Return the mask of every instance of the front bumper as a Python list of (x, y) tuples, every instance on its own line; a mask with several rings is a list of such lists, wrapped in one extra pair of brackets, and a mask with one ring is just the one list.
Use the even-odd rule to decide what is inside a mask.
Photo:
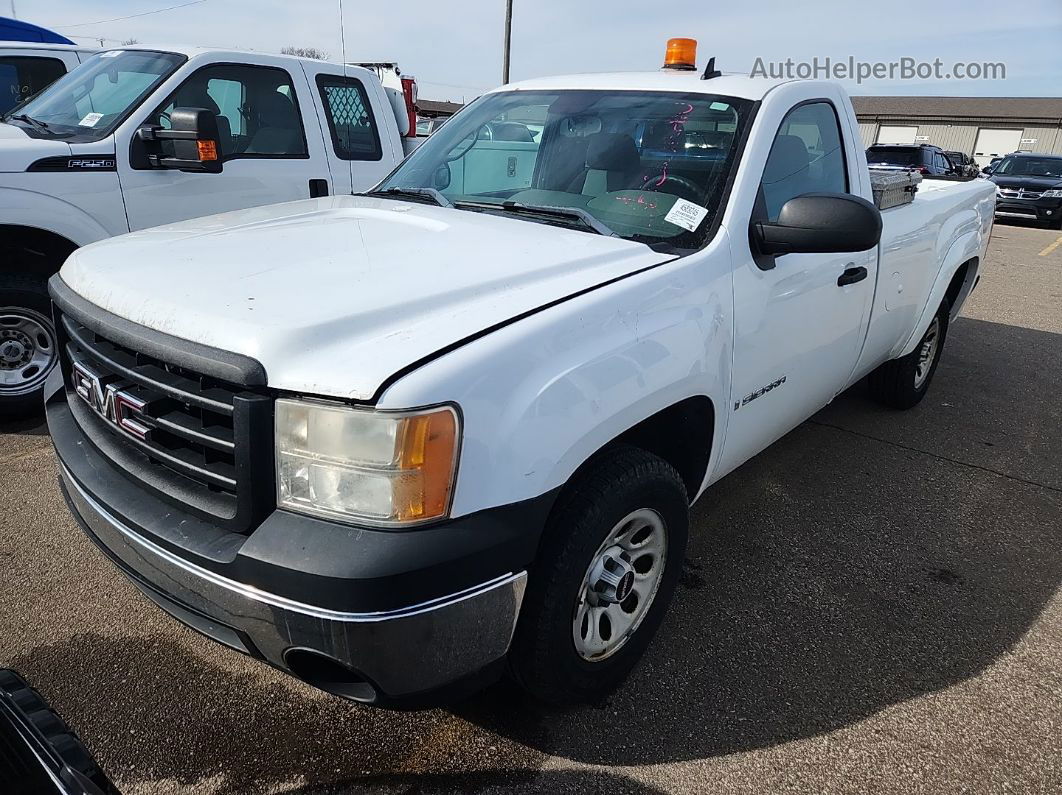
[[(60, 460), (60, 482), (70, 508), (87, 534), (150, 599), (179, 620), (212, 638), (336, 694), (359, 701), (386, 704), (415, 704), (426, 694), (474, 680), (483, 670), (494, 670), (508, 650), (523, 597), (527, 573), (547, 503), (495, 509), (430, 528), (404, 533), (376, 532), (323, 522), (331, 533), (318, 534), (317, 521), (278, 510), (250, 535), (210, 536), (206, 549), (193, 520), (135, 485), (92, 446), (72, 417), (62, 384), (51, 381), (47, 402), (48, 425)], [(430, 590), (407, 586), (422, 579), (430, 584)], [(323, 537), (331, 540), (324, 549), (314, 549)], [(419, 557), (404, 552), (414, 547), (422, 551)], [(280, 547), (275, 534), (287, 535)], [(337, 549), (336, 538), (350, 543)]]
[(1028, 200), (1010, 199), (997, 197), (995, 211), (996, 217), (1005, 217), (1020, 218), (1048, 223), (1057, 222), (1062, 215), (1062, 199), (1055, 198)]

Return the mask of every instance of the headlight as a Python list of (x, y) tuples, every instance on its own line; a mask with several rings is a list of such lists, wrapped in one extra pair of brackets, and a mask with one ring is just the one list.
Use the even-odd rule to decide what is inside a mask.
[(448, 513), (457, 460), (458, 416), (451, 406), (408, 412), (388, 412), (283, 398), (276, 403), (276, 457), (278, 506), (309, 514), (351, 522), (385, 526), (406, 525), (443, 517)]
[(1051, 189), (1043, 192), (1041, 196), (1045, 198), (1062, 198), (1062, 189)]

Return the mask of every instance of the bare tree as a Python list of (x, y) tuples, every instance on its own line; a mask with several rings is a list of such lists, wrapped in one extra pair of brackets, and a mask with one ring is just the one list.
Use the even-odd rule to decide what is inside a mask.
[(140, 43), (136, 38), (131, 38), (120, 42), (120, 46), (130, 46), (135, 45)]
[(281, 49), (281, 54), (290, 55), (321, 60), (328, 60), (329, 54), (322, 50), (312, 47), (300, 47), (286, 46)]

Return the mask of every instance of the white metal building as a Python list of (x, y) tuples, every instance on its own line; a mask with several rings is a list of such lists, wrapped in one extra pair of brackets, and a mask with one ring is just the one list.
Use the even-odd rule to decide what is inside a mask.
[(972, 155), (983, 168), (993, 157), (1016, 151), (1062, 154), (1062, 98), (905, 97), (854, 97), (853, 101), (859, 122), (864, 146), (876, 143), (923, 143), (936, 145), (947, 151), (961, 151)]

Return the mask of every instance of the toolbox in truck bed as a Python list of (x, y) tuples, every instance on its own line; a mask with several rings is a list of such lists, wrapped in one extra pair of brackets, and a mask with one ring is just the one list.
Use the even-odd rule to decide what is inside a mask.
[(922, 176), (919, 172), (914, 170), (887, 168), (880, 169), (870, 167), (869, 172), (875, 206), (882, 210), (912, 202), (922, 180)]

